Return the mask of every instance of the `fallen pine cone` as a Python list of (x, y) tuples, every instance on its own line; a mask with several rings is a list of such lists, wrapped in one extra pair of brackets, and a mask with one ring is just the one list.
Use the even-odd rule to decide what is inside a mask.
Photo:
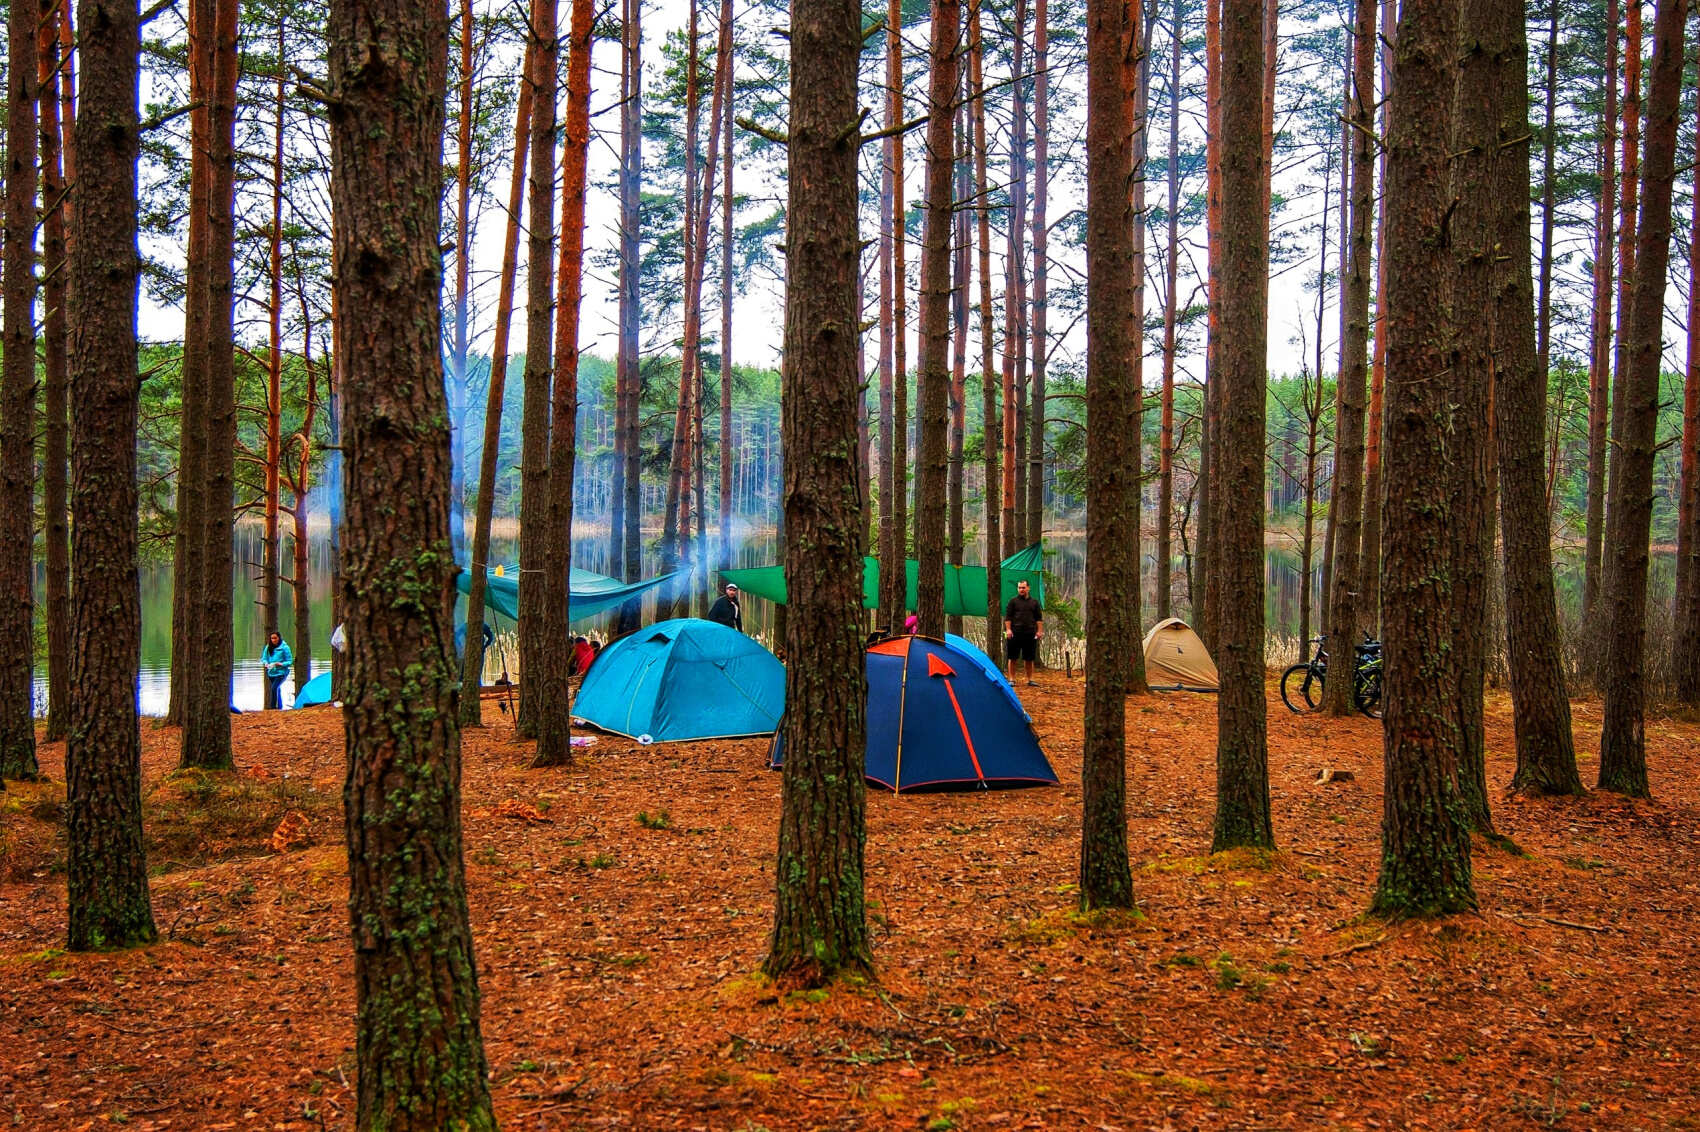
[(510, 817), (533, 824), (552, 824), (552, 819), (548, 818), (535, 807), (530, 804), (514, 799), (509, 799), (498, 804), (493, 811), (494, 816)]
[(295, 849), (307, 847), (310, 843), (308, 820), (304, 814), (293, 810), (286, 813), (268, 840), (266, 845), (273, 851), (281, 854)]

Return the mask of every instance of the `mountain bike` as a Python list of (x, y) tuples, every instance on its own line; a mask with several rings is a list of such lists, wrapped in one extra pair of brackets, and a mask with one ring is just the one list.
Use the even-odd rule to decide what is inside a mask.
[[(1317, 710), (1322, 704), (1327, 672), (1327, 655), (1322, 637), (1310, 639), (1316, 650), (1308, 660), (1292, 665), (1283, 672), (1280, 687), (1283, 701), (1290, 710), (1297, 713)], [(1366, 634), (1364, 642), (1354, 647), (1353, 707), (1367, 716), (1379, 719), (1381, 711), (1383, 659), (1381, 642)]]

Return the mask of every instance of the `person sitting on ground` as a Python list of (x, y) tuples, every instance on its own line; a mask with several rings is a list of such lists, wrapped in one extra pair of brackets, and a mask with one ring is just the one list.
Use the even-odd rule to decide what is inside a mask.
[(1034, 687), (1033, 672), (1043, 628), (1043, 612), (1039, 602), (1030, 595), (1029, 582), (1023, 580), (1018, 583), (1018, 592), (1006, 605), (1004, 624), (1006, 636), (1006, 656), (1010, 679), (1013, 684), (1016, 661), (1025, 661), (1026, 684)]
[(918, 631), (919, 625), (919, 621), (918, 614), (913, 610), (909, 610), (904, 621), (904, 633), (907, 635), (913, 635)]
[(714, 602), (708, 612), (707, 619), (742, 632), (742, 619), (738, 588), (734, 583), (725, 583), (722, 588), (721, 596)]
[(582, 677), (588, 670), (595, 657), (595, 653), (587, 638), (579, 635), (575, 640), (571, 659), (570, 674)]
[(261, 660), (264, 667), (266, 686), (264, 706), (266, 710), (281, 710), (281, 686), (288, 677), (293, 661), (291, 649), (278, 632), (274, 631), (268, 635), (267, 644), (263, 650)]

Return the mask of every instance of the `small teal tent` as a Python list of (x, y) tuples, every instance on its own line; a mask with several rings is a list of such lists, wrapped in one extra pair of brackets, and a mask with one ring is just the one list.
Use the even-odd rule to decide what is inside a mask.
[(774, 732), (783, 709), (786, 672), (778, 660), (755, 640), (731, 628), (698, 618), (661, 621), (613, 642), (603, 650), (583, 682), (574, 709), (574, 716), (603, 730), (640, 739), (671, 741), (768, 735)]
[(332, 672), (327, 670), (311, 678), (296, 694), (293, 707), (300, 708), (328, 703), (332, 702)]

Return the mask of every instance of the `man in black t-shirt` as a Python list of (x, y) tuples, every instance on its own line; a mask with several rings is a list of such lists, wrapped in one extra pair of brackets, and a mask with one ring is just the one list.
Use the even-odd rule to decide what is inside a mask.
[(1012, 684), (1014, 679), (1014, 667), (1017, 660), (1024, 661), (1027, 686), (1034, 686), (1033, 670), (1043, 629), (1043, 614), (1041, 604), (1031, 596), (1028, 582), (1023, 580), (1018, 583), (1018, 592), (1006, 605), (1004, 624), (1006, 636), (1006, 659)]

